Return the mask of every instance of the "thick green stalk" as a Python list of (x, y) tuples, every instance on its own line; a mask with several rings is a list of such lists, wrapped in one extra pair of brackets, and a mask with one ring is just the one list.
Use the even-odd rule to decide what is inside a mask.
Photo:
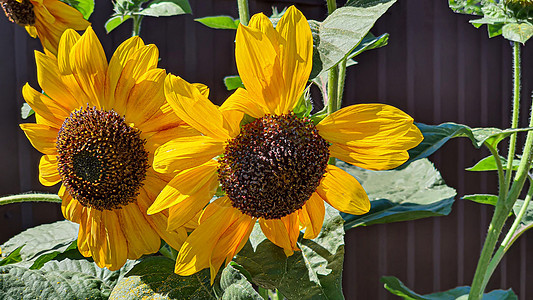
[[(335, 66), (330, 69), (328, 75), (328, 97), (326, 105), (327, 105), (327, 116), (334, 112), (340, 109), (341, 105), (339, 99), (339, 67)], [(337, 6), (335, 0), (327, 0), (328, 15), (332, 14), (336, 10)], [(334, 165), (336, 164), (336, 159), (332, 157), (329, 160), (329, 164)]]
[(345, 81), (346, 73), (346, 67), (347, 59), (342, 59), (338, 66), (338, 70), (339, 74), (338, 77), (337, 98), (337, 107), (340, 108), (342, 107), (342, 103), (344, 90)]
[(529, 190), (519, 213), (516, 217), (510, 229), (506, 235), (500, 246), (490, 262), (487, 269), (482, 286), (482, 290), (485, 290), (490, 278), (504, 255), (510, 247), (515, 241), (513, 238), (517, 229), (520, 224), (522, 219), (526, 212), (529, 204), (533, 196), (533, 184), (530, 180)]
[(332, 14), (333, 12), (334, 11), (335, 11), (337, 7), (336, 0), (327, 0), (328, 15)]
[(140, 36), (141, 25), (143, 17), (144, 16), (138, 15), (133, 15), (132, 20), (133, 18), (133, 27), (132, 36)]
[[(520, 101), (521, 73), (520, 44), (519, 42), (514, 42), (513, 46), (513, 104), (512, 119), (511, 128), (518, 128)], [(507, 192), (510, 184), (512, 172), (512, 168), (516, 145), (517, 133), (513, 133), (510, 137), (509, 148), (507, 160), (508, 160), (505, 185), (501, 189), (505, 193)]]
[(61, 203), (62, 201), (60, 197), (56, 194), (39, 194), (35, 193), (37, 194), (20, 194), (2, 197), (0, 199), (0, 205), (4, 205), (8, 204), (24, 202), (46, 202)]
[(238, 7), (239, 19), (241, 24), (247, 26), (250, 18), (249, 8), (248, 4), (248, 0), (237, 0)]
[[(483, 282), (489, 279), (485, 279), (489, 264), (497, 242), (498, 238), (511, 210), (521, 191), (527, 177), (527, 173), (531, 166), (531, 157), (533, 146), (533, 132), (529, 131), (526, 140), (522, 157), (509, 192), (505, 198), (499, 198), (493, 217), (490, 224), (487, 236), (477, 266), (468, 300), (476, 300), (481, 299), (483, 292)], [(533, 127), (533, 118), (531, 118), (532, 113), (530, 110), (530, 122), (529, 127)]]

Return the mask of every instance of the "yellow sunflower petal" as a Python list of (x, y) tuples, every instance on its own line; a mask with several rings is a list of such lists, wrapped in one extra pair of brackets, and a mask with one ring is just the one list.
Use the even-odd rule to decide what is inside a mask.
[(57, 55), (58, 67), (61, 74), (71, 74), (72, 72), (70, 65), (70, 53), (72, 48), (80, 38), (80, 36), (75, 30), (71, 29), (67, 29), (63, 34), (61, 39), (59, 43), (59, 46)]
[(130, 120), (135, 124), (141, 124), (150, 119), (155, 114), (159, 112), (160, 108), (165, 102), (163, 86), (166, 73), (164, 69), (151, 69), (144, 74), (133, 87), (128, 95), (127, 106), (128, 123)]
[(71, 111), (76, 108), (82, 106), (86, 97), (76, 83), (75, 85), (69, 85), (64, 82), (57, 65), (57, 61), (50, 57), (40, 52), (35, 51), (35, 56), (37, 68), (37, 78), (40, 86), (48, 96), (56, 102), (58, 106), (63, 106), (66, 110)]
[[(183, 171), (176, 175), (163, 189), (147, 212), (149, 214), (157, 213), (174, 205), (179, 205), (183, 200), (192, 199), (192, 202), (199, 202), (203, 203), (197, 211), (187, 213), (184, 217), (190, 218), (181, 222), (184, 224), (206, 205), (213, 196), (218, 185), (217, 176), (218, 164), (215, 160), (210, 160), (202, 165), (189, 169)], [(176, 218), (171, 211), (170, 219)], [(181, 221), (170, 221), (176, 223)]]
[(137, 204), (143, 215), (162, 239), (174, 249), (179, 249), (187, 237), (187, 232), (184, 227), (173, 231), (168, 231), (166, 230), (168, 222), (168, 211), (163, 211), (153, 215), (147, 215), (147, 211), (149, 207), (168, 181), (160, 178), (158, 174), (153, 171), (148, 170), (144, 184), (137, 199)]
[(80, 224), (78, 233), (78, 237), (77, 241), (78, 249), (82, 255), (86, 257), (90, 257), (91, 255), (90, 249), (89, 246), (89, 239), (90, 235), (88, 234), (90, 231), (90, 224), (91, 224), (87, 219), (88, 213), (86, 208), (82, 206), (82, 210), (79, 224)]
[(92, 101), (90, 104), (100, 108), (101, 106), (99, 102), (104, 100), (104, 91), (107, 69), (108, 65), (104, 50), (93, 29), (89, 26), (85, 32), (71, 49), (69, 59), (70, 63), (70, 67), (79, 85)]
[(252, 28), (257, 29), (266, 35), (270, 42), (278, 53), (280, 41), (280, 36), (278, 32), (274, 27), (272, 23), (269, 18), (262, 13), (257, 14), (253, 15), (249, 22), (248, 27)]
[(422, 139), (422, 134), (416, 134), (417, 130), (413, 124), (413, 119), (408, 115), (396, 108), (389, 105), (379, 104), (360, 104), (343, 108), (326, 117), (316, 126), (319, 131), (320, 135), (330, 142), (349, 146), (362, 147), (374, 147), (386, 144), (389, 149), (396, 150), (405, 150), (415, 147)]
[(332, 157), (338, 158), (346, 162), (368, 170), (388, 170), (399, 166), (409, 159), (409, 154), (404, 150), (395, 150), (387, 148), (387, 144), (380, 147), (364, 148), (352, 146), (353, 147), (336, 144), (332, 144), (329, 149)]
[(229, 139), (229, 134), (223, 127), (223, 118), (222, 114), (215, 105), (210, 102), (198, 89), (197, 87), (176, 76), (169, 74), (165, 81), (165, 95), (168, 102), (180, 119), (206, 135), (215, 139), (224, 140)]
[(203, 164), (224, 151), (224, 142), (212, 138), (207, 136), (194, 136), (192, 137), (184, 137), (174, 139), (166, 143), (157, 149), (154, 158), (153, 168), (158, 172), (165, 173), (178, 172)]
[(204, 97), (209, 98), (209, 93), (210, 91), (207, 85), (200, 83), (193, 83), (192, 85), (196, 87)]
[(294, 250), (298, 250), (297, 244), (296, 244), (299, 232), (298, 218), (298, 214), (296, 212), (291, 214), (280, 219), (270, 219), (272, 220), (259, 219), (259, 223), (263, 232), (268, 239), (273, 243), (278, 246), (284, 249), (285, 254), (289, 256), (293, 254)]
[(61, 209), (64, 217), (68, 220), (78, 223), (82, 222), (82, 216), (84, 207), (66, 191), (65, 185), (62, 185), (58, 193), (58, 195), (62, 198), (62, 202)]
[(101, 268), (105, 267), (112, 271), (117, 270), (124, 265), (127, 259), (128, 249), (127, 243), (123, 233), (119, 219), (115, 212), (106, 210), (102, 211), (99, 211), (95, 209), (88, 209), (88, 222), (90, 222), (90, 237), (88, 241), (88, 245), (94, 262)]
[(324, 200), (315, 192), (299, 211), (299, 219), (302, 224), (306, 229), (303, 237), (307, 239), (312, 239), (316, 238), (319, 234), (321, 230), (323, 223), (325, 212)]
[(247, 114), (255, 118), (259, 118), (265, 115), (268, 111), (268, 109), (264, 108), (257, 102), (252, 99), (247, 90), (240, 88), (238, 88), (222, 105), (220, 108), (222, 111), (229, 110), (236, 110)]
[(276, 111), (277, 114), (286, 113), (293, 110), (305, 88), (307, 82), (312, 68), (313, 40), (310, 28), (308, 22), (302, 13), (292, 5), (282, 17), (276, 27), (280, 37), (279, 58), (284, 80), (284, 101), (282, 101)]
[(37, 91), (30, 86), (27, 82), (23, 87), (22, 92), (23, 96), (25, 100), (35, 112), (35, 113), (41, 117), (40, 120), (45, 122), (37, 122), (42, 124), (57, 128), (59, 129), (64, 121), (64, 119), (69, 116), (70, 112), (56, 102), (45, 95)]
[(342, 212), (358, 215), (367, 213), (370, 209), (370, 203), (367, 195), (365, 191), (358, 181), (352, 176), (343, 170), (333, 165), (328, 165), (326, 171), (325, 175), (316, 191), (320, 196), (323, 199), (336, 209)]
[(38, 34), (35, 26), (31, 25), (26, 25), (25, 28), (29, 35), (33, 38), (37, 38), (38, 36)]
[(275, 113), (285, 99), (281, 99), (285, 87), (279, 59), (276, 50), (267, 35), (256, 29), (240, 25), (237, 31), (235, 52), (237, 68), (244, 85), (252, 98), (259, 103), (259, 105), (268, 109), (268, 113)]
[(128, 259), (137, 259), (146, 254), (158, 252), (161, 243), (160, 238), (156, 231), (151, 226), (144, 217), (139, 208), (134, 202), (121, 208), (116, 210), (118, 216), (128, 245)]
[(39, 169), (39, 180), (43, 185), (48, 186), (52, 186), (60, 182), (61, 178), (57, 169), (57, 160), (56, 156), (52, 155), (43, 155), (40, 160)]
[[(161, 127), (153, 129), (150, 127), (153, 123), (144, 123), (135, 127), (138, 127), (141, 131), (141, 138), (146, 139), (145, 149), (152, 154), (154, 154), (158, 147), (171, 140), (177, 137), (189, 137), (202, 135), (198, 131), (182, 122), (177, 119), (172, 119), (177, 122), (173, 124), (159, 124)], [(156, 131), (154, 132), (146, 131), (143, 129), (151, 129)]]
[(20, 124), (20, 128), (24, 131), (25, 135), (33, 146), (35, 148), (39, 151), (44, 154), (53, 155), (57, 155), (56, 145), (55, 145), (58, 132), (58, 129), (46, 125), (38, 124), (27, 123), (25, 124)]

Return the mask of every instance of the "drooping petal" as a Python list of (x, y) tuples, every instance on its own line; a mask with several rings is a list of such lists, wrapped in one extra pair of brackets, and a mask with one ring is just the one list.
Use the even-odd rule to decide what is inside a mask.
[(303, 14), (292, 5), (287, 10), (276, 26), (276, 31), (279, 32), (279, 58), (284, 80), (284, 101), (280, 102), (280, 106), (276, 111), (277, 114), (286, 113), (293, 110), (304, 90), (312, 68), (313, 40), (309, 25)]
[(370, 203), (367, 195), (365, 191), (358, 181), (352, 176), (343, 170), (333, 165), (328, 165), (324, 177), (316, 191), (321, 198), (323, 199), (339, 211), (351, 214), (358, 215), (367, 213), (370, 209)]
[(90, 237), (88, 241), (88, 245), (94, 262), (101, 268), (105, 267), (112, 271), (117, 270), (125, 264), (128, 254), (128, 248), (126, 240), (118, 217), (114, 211), (105, 210), (101, 211), (94, 209), (88, 209), (88, 222), (90, 222)]
[(82, 219), (83, 211), (83, 207), (77, 200), (72, 197), (66, 189), (64, 185), (62, 185), (58, 193), (62, 201), (61, 209), (64, 217), (68, 220), (73, 222), (80, 223)]
[[(243, 239), (247, 239), (253, 227), (253, 221), (251, 217), (245, 216), (238, 210), (230, 206), (224, 205), (218, 205), (219, 202), (227, 201), (227, 196), (221, 201), (215, 201), (208, 206), (215, 206), (214, 212), (199, 225), (186, 240), (179, 252), (176, 262), (175, 274), (185, 276), (193, 274), (207, 267), (211, 268), (211, 274), (217, 273), (223, 261), (230, 255), (236, 251), (241, 247)], [(211, 283), (215, 276), (211, 275)]]
[(169, 74), (166, 79), (164, 88), (167, 101), (174, 110), (178, 117), (190, 125), (204, 134), (214, 139), (225, 140), (229, 138), (229, 134), (223, 127), (223, 118), (222, 114), (215, 105), (210, 102), (200, 91), (197, 87), (176, 76)]
[(303, 237), (307, 239), (312, 239), (316, 238), (319, 234), (321, 230), (323, 223), (325, 212), (324, 200), (315, 192), (299, 211), (299, 220), (302, 225), (306, 229)]
[(271, 42), (267, 35), (257, 29), (240, 25), (237, 31), (235, 53), (237, 66), (239, 73), (244, 85), (250, 96), (262, 106), (268, 109), (268, 113), (276, 113), (281, 104), (286, 99), (282, 99), (284, 86), (282, 70), (275, 46)]
[(24, 124), (20, 124), (20, 127), (24, 132), (26, 136), (34, 148), (44, 154), (53, 155), (57, 154), (56, 144), (56, 140), (58, 132), (58, 129), (46, 125), (30, 123), (26, 123)]
[(43, 185), (48, 186), (52, 186), (60, 182), (61, 178), (57, 169), (57, 160), (56, 156), (52, 155), (43, 155), (40, 160), (39, 167), (39, 180)]
[(128, 246), (128, 259), (137, 259), (146, 254), (158, 252), (161, 243), (159, 235), (157, 233), (146, 220), (139, 208), (134, 202), (125, 206), (120, 209), (115, 210), (119, 218)]
[(273, 243), (278, 246), (284, 249), (284, 251), (287, 256), (291, 256), (295, 250), (299, 250), (296, 244), (298, 236), (299, 229), (297, 213), (293, 213), (287, 216), (286, 216), (281, 219), (273, 219), (269, 220), (263, 219), (259, 219), (259, 223), (263, 232), (268, 239)]
[(158, 172), (165, 173), (178, 172), (203, 164), (223, 152), (224, 146), (224, 142), (212, 138), (208, 136), (195, 136), (191, 137), (183, 137), (174, 139), (166, 143), (157, 149), (155, 154), (153, 168)]
[[(175, 205), (179, 208), (179, 204), (183, 201), (187, 199), (193, 202), (199, 202), (203, 203), (197, 211), (186, 213), (185, 218), (187, 215), (191, 218), (207, 204), (214, 194), (218, 185), (217, 178), (218, 162), (211, 160), (201, 165), (190, 169), (184, 170), (178, 174), (165, 186), (152, 205), (148, 210), (148, 214), (153, 214), (161, 211)], [(170, 219), (176, 217), (170, 212)], [(182, 224), (186, 223), (189, 219), (182, 222)], [(181, 221), (173, 221), (175, 223)]]

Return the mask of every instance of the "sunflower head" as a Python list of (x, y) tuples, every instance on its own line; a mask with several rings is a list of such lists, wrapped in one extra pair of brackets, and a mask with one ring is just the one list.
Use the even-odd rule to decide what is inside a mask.
[(504, 0), (504, 4), (506, 8), (511, 14), (514, 17), (520, 20), (525, 20), (533, 18), (533, 0)]
[(69, 117), (65, 119), (59, 131), (56, 144), (58, 155), (58, 170), (66, 190), (83, 205), (100, 210), (108, 210), (118, 208), (135, 201), (146, 175), (148, 167), (148, 153), (144, 148), (145, 140), (141, 138), (139, 130), (126, 124), (124, 117), (119, 115), (114, 110), (106, 111), (87, 107), (72, 112)]
[(1, 0), (0, 3), (6, 15), (10, 21), (22, 26), (33, 25), (35, 24), (35, 19), (36, 17), (34, 11), (34, 5), (28, 0)]
[(311, 120), (299, 118), (292, 113), (279, 115), (266, 115), (244, 126), (238, 136), (228, 142), (224, 154), (219, 160), (219, 180), (223, 189), (231, 200), (233, 206), (243, 213), (256, 218), (273, 219), (279, 219), (294, 212), (302, 207), (316, 189), (325, 172), (329, 157), (329, 144), (319, 134)]

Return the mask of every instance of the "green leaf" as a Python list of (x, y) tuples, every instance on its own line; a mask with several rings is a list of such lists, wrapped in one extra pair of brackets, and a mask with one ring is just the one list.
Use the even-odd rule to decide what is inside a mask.
[(166, 16), (171, 16), (185, 14), (193, 14), (188, 0), (153, 0), (148, 6), (148, 7), (135, 14), (155, 17)]
[(241, 76), (235, 75), (231, 75), (233, 76), (228, 76), (224, 77), (224, 83), (228, 91), (229, 90), (234, 90), (238, 88), (244, 88), (244, 86), (240, 77)]
[(311, 29), (314, 34), (313, 39), (314, 54), (313, 61), (313, 67), (310, 78), (314, 78), (320, 73), (328, 70), (337, 64), (351, 53), (367, 34), (374, 24), (397, 0), (392, 0), (374, 1), (364, 7), (350, 6), (341, 7), (336, 10), (321, 23), (314, 21), (310, 22)]
[(469, 200), (478, 203), (483, 204), (487, 204), (495, 206), (498, 200), (498, 196), (497, 195), (485, 194), (474, 194), (472, 195), (466, 195), (462, 197), (462, 199)]
[[(491, 154), (491, 156), (486, 157), (481, 160), (473, 166), (469, 168), (466, 168), (467, 171), (498, 171), (497, 166), (495, 158)], [(520, 161), (514, 158), (513, 163), (512, 170), (517, 170), (520, 163)], [(507, 159), (503, 157), (500, 156), (500, 159), (504, 168), (505, 169), (507, 165)]]
[[(513, 242), (525, 232), (533, 227), (533, 204), (530, 202), (524, 215), (517, 229), (511, 239)], [(513, 211), (515, 215), (518, 215), (524, 203), (524, 200), (517, 200), (514, 205), (513, 207)], [(512, 244), (511, 242), (510, 245)]]
[(445, 184), (439, 173), (427, 159), (415, 161), (403, 170), (373, 171), (365, 170), (342, 162), (337, 165), (356, 178), (362, 184), (371, 201), (371, 210), (365, 215), (353, 215), (341, 213), (345, 221), (345, 229), (376, 224), (388, 223), (411, 220), (435, 216), (449, 215), (456, 194), (455, 190)]
[(482, 0), (449, 0), (448, 6), (456, 13), (475, 15), (483, 15), (482, 8)]
[(117, 284), (114, 288), (109, 299), (126, 299), (130, 300), (153, 299), (216, 299), (211, 287), (210, 280), (209, 269), (205, 269), (191, 276), (180, 276), (174, 273), (174, 261), (168, 258), (160, 256), (151, 256), (144, 259), (132, 268)]
[(125, 16), (120, 15), (118, 16), (114, 16), (107, 20), (105, 24), (105, 28), (107, 33), (109, 33), (117, 27), (127, 20), (131, 18), (131, 16), (129, 15), (123, 15)]
[(89, 19), (94, 10), (94, 6), (95, 4), (94, 0), (60, 0), (63, 2), (68, 4), (76, 9), (82, 14), (85, 19)]
[(34, 112), (32, 108), (26, 103), (23, 103), (21, 109), (21, 117), (22, 119), (26, 119), (32, 115), (34, 114)]
[(518, 24), (515, 23), (511, 24), (507, 24), (503, 26), (502, 31), (502, 35), (507, 39), (515, 42), (519, 42), (523, 44), (533, 36), (533, 25), (526, 23), (522, 23)]
[(118, 271), (113, 272), (105, 269), (98, 268), (94, 263), (84, 260), (66, 260), (59, 262), (49, 262), (40, 270), (32, 270), (16, 265), (9, 265), (0, 267), (0, 299), (19, 299), (23, 297), (25, 299), (108, 299), (112, 289), (115, 284), (131, 266), (133, 262), (126, 263), (124, 267)]
[(313, 105), (312, 100), (310, 94), (310, 86), (308, 86), (304, 91), (293, 111), (298, 117), (309, 117), (310, 114), (313, 109)]
[(43, 255), (56, 252), (61, 253), (68, 249), (78, 236), (78, 224), (66, 220), (31, 228), (13, 237), (1, 246), (2, 250), (9, 253), (22, 246), (24, 246), (20, 252), (22, 261), (16, 265), (27, 267), (30, 267), (37, 258)]
[(249, 272), (255, 284), (266, 289), (278, 289), (280, 293), (289, 299), (344, 299), (342, 292), (342, 272), (344, 253), (344, 237), (343, 220), (337, 211), (326, 204), (326, 213), (323, 227), (318, 237), (312, 240), (303, 239), (301, 234), (297, 244), (301, 251), (295, 251), (293, 255), (287, 257), (282, 249), (266, 239), (260, 228), (259, 224), (256, 224), (248, 242), (236, 257), (235, 261)]
[(237, 29), (239, 24), (239, 19), (235, 20), (235, 19), (229, 16), (225, 16), (221, 15), (222, 16), (212, 16), (193, 19), (196, 21), (208, 27), (216, 29), (232, 29), (236, 30)]
[(1, 260), (0, 261), (0, 266), (2, 266), (14, 263), (18, 263), (18, 262), (22, 261), (22, 258), (20, 254), (21, 249), (25, 246), (20, 246), (9, 254), (9, 255)]
[[(384, 285), (385, 289), (386, 289), (393, 294), (401, 297), (407, 300), (445, 300), (466, 299), (471, 287), (465, 286), (459, 287), (443, 292), (439, 292), (425, 295), (421, 295), (409, 289), (398, 279), (392, 276), (383, 276), (380, 280)], [(510, 289), (508, 290), (495, 290), (489, 293), (484, 294), (482, 298), (484, 300), (517, 300), (518, 298), (514, 292)]]
[(386, 46), (388, 44), (389, 34), (387, 33), (381, 35), (377, 37), (373, 35), (373, 34), (369, 32), (363, 39), (361, 42), (353, 51), (348, 57), (348, 59), (352, 59), (356, 56), (365, 51), (374, 49)]
[(221, 299), (224, 300), (264, 300), (254, 289), (252, 285), (248, 280), (244, 274), (239, 270), (230, 264), (225, 268), (221, 272), (220, 286), (223, 292)]
[(420, 130), (424, 137), (424, 140), (416, 147), (408, 151), (410, 157), (399, 169), (403, 168), (412, 162), (419, 159), (428, 157), (436, 151), (452, 138), (461, 137), (468, 137), (476, 148), (480, 148), (485, 143), (492, 147), (496, 148), (499, 142), (513, 133), (528, 131), (533, 129), (533, 128), (523, 128), (502, 130), (497, 128), (475, 128), (473, 129), (465, 125), (453, 123), (449, 122), (438, 125), (428, 125), (421, 123), (417, 123), (415, 124)]

